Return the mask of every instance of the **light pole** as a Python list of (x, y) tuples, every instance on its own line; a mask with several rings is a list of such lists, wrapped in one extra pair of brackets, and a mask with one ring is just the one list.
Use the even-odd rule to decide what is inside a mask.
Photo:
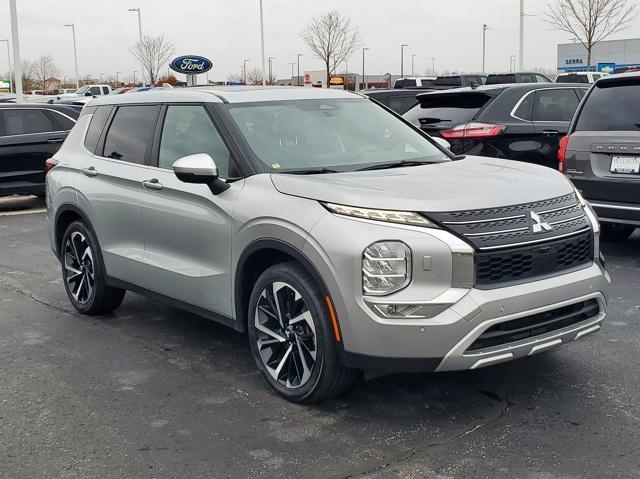
[(272, 61), (276, 58), (272, 57), (268, 57), (269, 67), (269, 75), (267, 83), (270, 84), (271, 84), (272, 80)]
[(415, 76), (414, 67), (414, 60), (417, 55), (418, 54), (412, 54), (411, 57), (411, 72), (412, 77)]
[(435, 71), (435, 62), (436, 58), (434, 57), (430, 57), (429, 59), (431, 60), (432, 64), (432, 76), (436, 76)]
[(525, 14), (524, 9), (524, 0), (520, 0), (520, 7), (519, 38), (519, 68), (521, 72), (524, 69), (523, 64), (524, 38), (524, 18)]
[(247, 59), (246, 59), (244, 60), (243, 61), (243, 82), (245, 86), (247, 83), (247, 62), (251, 61)]
[[(294, 72), (294, 67), (296, 64), (296, 62), (290, 62), (291, 70), (291, 80), (293, 80)], [(293, 84), (293, 81), (292, 82)]]
[(365, 68), (365, 52), (370, 49), (368, 47), (364, 47), (363, 49), (362, 47), (362, 82), (363, 88), (361, 89), (366, 89), (366, 85)]
[(136, 80), (136, 75), (137, 71), (133, 71), (133, 82), (134, 86), (137, 85)]
[(304, 55), (299, 53), (297, 55), (297, 86), (300, 86), (300, 57)]
[(485, 73), (485, 69), (486, 51), (486, 31), (490, 28), (486, 25), (488, 24), (483, 24), (482, 28), (483, 34), (482, 58), (482, 73)]
[(11, 62), (10, 49), (9, 40), (7, 39), (0, 39), (1, 42), (6, 42), (7, 46), (7, 54), (9, 73), (10, 93), (13, 93), (13, 80), (11, 72), (12, 68), (11, 67)]
[(516, 57), (515, 55), (510, 55), (510, 72), (514, 72), (515, 69)]
[(78, 72), (77, 51), (76, 41), (75, 30), (75, 24), (73, 23), (71, 24), (65, 24), (64, 27), (70, 27), (72, 30), (73, 43), (74, 53), (74, 66), (75, 70), (76, 86), (78, 90), (79, 88), (79, 76)]
[(264, 1), (260, 0), (260, 21), (261, 43), (261, 52), (262, 74), (262, 85), (264, 86), (266, 85), (265, 70), (265, 54), (264, 33), (263, 10), (263, 2)]
[[(142, 37), (141, 15), (141, 9), (139, 8), (131, 8), (127, 10), (131, 12), (136, 12), (138, 16), (139, 32), (139, 39), (140, 49), (142, 49), (142, 43), (143, 35)], [(144, 66), (142, 62), (142, 60), (140, 65), (141, 67), (141, 76), (142, 86), (144, 86)]]
[(100, 73), (100, 82), (102, 85), (103, 81), (103, 77), (104, 73)]
[(15, 82), (16, 102), (19, 103), (24, 103), (23, 93), (22, 76), (22, 68), (20, 54), (18, 28), (17, 15), (16, 0), (10, 0), (10, 7), (11, 27), (12, 35), (13, 55), (14, 67), (13, 69)]
[(408, 46), (407, 44), (402, 44), (401, 47), (401, 68), (400, 77), (403, 78), (404, 76), (404, 48)]
[(117, 71), (116, 74), (116, 85), (119, 86), (119, 74), (122, 72)]

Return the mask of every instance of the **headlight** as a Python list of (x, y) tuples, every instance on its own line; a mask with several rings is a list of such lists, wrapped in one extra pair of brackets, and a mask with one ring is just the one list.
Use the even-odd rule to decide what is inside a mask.
[(413, 212), (386, 210), (371, 209), (348, 206), (330, 203), (322, 203), (326, 208), (333, 213), (346, 216), (385, 222), (413, 225), (425, 227), (437, 227), (425, 218)]
[(407, 245), (398, 241), (383, 241), (372, 244), (364, 250), (362, 263), (363, 287), (364, 294), (371, 295), (387, 295), (402, 289), (408, 285), (411, 280), (411, 251)]

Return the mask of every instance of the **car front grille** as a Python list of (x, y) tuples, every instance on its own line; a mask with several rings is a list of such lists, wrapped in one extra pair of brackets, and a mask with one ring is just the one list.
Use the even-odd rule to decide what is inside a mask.
[(424, 213), (426, 217), (463, 239), (475, 248), (475, 287), (486, 289), (523, 282), (558, 274), (590, 264), (593, 258), (594, 241), (591, 226), (583, 208), (575, 194), (570, 194), (538, 202), (495, 208), (464, 211)]
[(476, 283), (477, 287), (490, 286), (494, 287), (502, 283), (513, 283), (555, 274), (562, 271), (590, 264), (593, 258), (593, 241), (591, 232), (585, 232), (573, 237), (526, 246), (501, 250), (481, 251), (475, 254)]
[(521, 318), (496, 324), (484, 331), (468, 348), (468, 352), (481, 350), (532, 338), (570, 326), (595, 317), (600, 311), (599, 303), (594, 299)]

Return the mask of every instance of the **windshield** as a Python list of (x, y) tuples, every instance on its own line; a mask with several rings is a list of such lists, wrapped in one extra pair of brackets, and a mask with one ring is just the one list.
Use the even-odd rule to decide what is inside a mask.
[(346, 99), (301, 100), (237, 104), (228, 105), (229, 113), (256, 157), (269, 169), (273, 171), (328, 169), (343, 171), (352, 171), (366, 165), (381, 163), (421, 160), (437, 162), (450, 160), (421, 134), (370, 100), (354, 98)]
[(88, 91), (90, 87), (88, 86), (84, 86), (82, 87), (75, 92), (78, 94), (83, 94)]

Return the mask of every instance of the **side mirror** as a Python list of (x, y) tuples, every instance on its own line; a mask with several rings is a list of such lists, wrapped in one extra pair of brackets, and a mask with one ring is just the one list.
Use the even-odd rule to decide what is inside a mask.
[(86, 91), (88, 92), (85, 92), (84, 96), (92, 96), (92, 93), (90, 91)]
[(219, 180), (218, 169), (212, 157), (204, 152), (183, 157), (175, 161), (173, 165), (173, 169), (174, 173), (179, 180), (186, 183), (207, 184), (214, 195), (219, 194), (230, 187), (226, 182)]
[(432, 140), (438, 144), (440, 146), (445, 149), (450, 150), (451, 146), (451, 144), (446, 140), (440, 137), (431, 136)]

